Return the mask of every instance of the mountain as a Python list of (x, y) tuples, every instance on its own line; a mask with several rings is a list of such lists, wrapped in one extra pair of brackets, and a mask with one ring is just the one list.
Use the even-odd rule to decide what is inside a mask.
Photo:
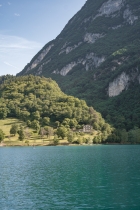
[(82, 8), (68, 23), (56, 39), (46, 44), (34, 57), (31, 61), (17, 76), (31, 74), (49, 77), (57, 81), (62, 90), (66, 93), (86, 100), (87, 104), (93, 106), (97, 111), (101, 112), (103, 116), (108, 122), (113, 124), (116, 128), (129, 130), (135, 127), (140, 127), (140, 0), (87, 0), (85, 4)]

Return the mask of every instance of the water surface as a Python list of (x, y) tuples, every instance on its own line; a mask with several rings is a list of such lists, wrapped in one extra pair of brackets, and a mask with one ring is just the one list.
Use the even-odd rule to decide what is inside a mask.
[(116, 145), (118, 146), (78, 146), (38, 147), (33, 148), (31, 147), (12, 147), (0, 148), (0, 209), (5, 210), (47, 210), (52, 209), (56, 210), (62, 209), (66, 210), (81, 209), (131, 209), (129, 210), (140, 209), (140, 145), (132, 146)]

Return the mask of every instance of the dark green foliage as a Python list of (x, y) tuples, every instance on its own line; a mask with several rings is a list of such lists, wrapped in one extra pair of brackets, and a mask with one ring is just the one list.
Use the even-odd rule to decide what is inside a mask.
[(96, 135), (93, 139), (93, 143), (96, 144), (100, 144), (101, 142), (101, 136), (99, 134), (97, 137)]
[(35, 120), (33, 122), (32, 120), (31, 127), (32, 128), (36, 130), (37, 133), (40, 129), (40, 126), (39, 121)]
[(55, 135), (53, 141), (54, 145), (58, 145), (59, 141), (59, 139), (57, 135)]
[(22, 141), (25, 139), (25, 135), (24, 128), (23, 129), (22, 125), (18, 131), (19, 136), (19, 140)]
[(60, 136), (63, 140), (67, 135), (67, 129), (64, 127), (59, 127), (56, 132), (56, 134), (57, 134), (59, 138)]
[(5, 135), (2, 129), (0, 129), (0, 142), (2, 142), (4, 140), (5, 136)]
[(5, 105), (4, 103), (0, 108), (0, 119), (5, 119), (6, 118), (9, 111), (9, 110)]
[(104, 143), (114, 143), (129, 144), (140, 144), (140, 128), (136, 127), (133, 127), (135, 128), (128, 131), (128, 132), (124, 129), (115, 129), (112, 133), (112, 134), (108, 136), (106, 140), (105, 139)]
[(140, 129), (136, 127), (135, 128), (129, 131), (128, 134), (128, 141), (133, 144), (133, 143), (137, 143), (140, 144)]
[(48, 117), (44, 117), (43, 120), (43, 124), (45, 125), (49, 125), (50, 123), (50, 118)]
[(16, 135), (16, 134), (18, 130), (18, 125), (17, 124), (13, 124), (11, 127), (10, 132), (10, 134)]
[(69, 131), (67, 135), (67, 139), (69, 143), (72, 143), (74, 139), (74, 133), (71, 131)]

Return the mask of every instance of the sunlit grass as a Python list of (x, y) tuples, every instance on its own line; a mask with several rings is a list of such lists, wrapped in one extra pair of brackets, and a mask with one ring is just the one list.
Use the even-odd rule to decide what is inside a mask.
[[(5, 134), (5, 138), (3, 141), (4, 144), (8, 146), (26, 146), (41, 145), (43, 146), (53, 144), (53, 140), (54, 136), (50, 136), (49, 138), (45, 135), (42, 137), (36, 133), (33, 129), (29, 128), (28, 127), (28, 132), (32, 133), (31, 134), (29, 138), (26, 137), (23, 141), (19, 141), (18, 137), (20, 136), (17, 133), (14, 137), (14, 135), (10, 135), (10, 131), (11, 127), (12, 124), (16, 124), (24, 126), (24, 127), (26, 131), (26, 123), (18, 119), (12, 118), (8, 118), (4, 120), (0, 120), (0, 129), (2, 129)], [(93, 139), (93, 138), (96, 134), (96, 132), (93, 133), (95, 134), (90, 134), (86, 133), (82, 135), (80, 135), (80, 133), (75, 136), (74, 141), (78, 139), (80, 136), (81, 140), (82, 138)], [(67, 138), (66, 137), (63, 139), (59, 138), (59, 144), (68, 144)]]

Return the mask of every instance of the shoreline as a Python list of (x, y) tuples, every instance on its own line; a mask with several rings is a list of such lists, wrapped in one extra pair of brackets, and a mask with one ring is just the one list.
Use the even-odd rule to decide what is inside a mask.
[(50, 146), (48, 147), (53, 146), (104, 146), (102, 145), (108, 146), (112, 146), (110, 145), (114, 146), (117, 145), (115, 146), (120, 145), (140, 145), (140, 144), (136, 144), (126, 143), (125, 144), (121, 143), (114, 143), (98, 144), (74, 144), (64, 143), (56, 145), (54, 144), (41, 144), (27, 145), (26, 143), (21, 145), (22, 144), (9, 145), (2, 143), (0, 143), (0, 147), (40, 147), (38, 146), (43, 147)]

